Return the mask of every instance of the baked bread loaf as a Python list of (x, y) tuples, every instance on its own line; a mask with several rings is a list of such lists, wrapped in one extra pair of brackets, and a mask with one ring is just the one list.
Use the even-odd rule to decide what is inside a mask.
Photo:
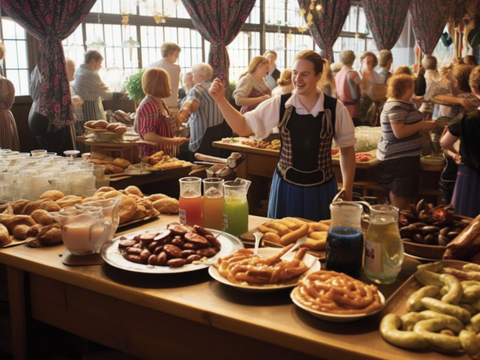
[(128, 160), (121, 158), (116, 158), (112, 161), (112, 165), (118, 166), (124, 169), (128, 168), (131, 164)]
[(131, 194), (136, 195), (142, 198), (144, 197), (144, 195), (140, 189), (137, 186), (131, 185), (124, 189), (124, 190), (126, 194)]
[(157, 194), (152, 194), (149, 196), (147, 197), (153, 202), (155, 202), (157, 200), (165, 198), (166, 198), (170, 197), (166, 195), (161, 193), (155, 193)]
[(137, 207), (136, 200), (131, 197), (127, 195), (121, 195), (121, 199), (119, 207), (119, 216), (120, 220), (119, 223), (121, 224), (125, 223), (129, 221), (133, 218), (137, 209)]
[(109, 164), (105, 164), (105, 174), (119, 174), (124, 172), (124, 168), (123, 168), (119, 166), (114, 165), (110, 163)]
[(166, 197), (167, 198), (162, 198), (155, 201), (153, 203), (154, 208), (163, 214), (178, 214), (179, 212), (179, 202), (178, 200), (174, 198)]
[(5, 225), (4, 226), (1, 222), (0, 225), (0, 246), (4, 246), (10, 244), (12, 241), (11, 236), (10, 238), (9, 232)]
[(444, 259), (468, 260), (480, 252), (480, 214), (474, 219), (472, 220), (468, 226), (464, 228), (460, 234), (448, 244), (444, 253), (443, 258)]
[(81, 204), (83, 201), (82, 197), (74, 195), (67, 195), (60, 199), (55, 202), (62, 208), (69, 206), (73, 206), (77, 204)]
[(54, 201), (55, 201), (65, 196), (61, 191), (57, 190), (49, 190), (45, 192), (38, 198), (41, 199), (50, 199)]

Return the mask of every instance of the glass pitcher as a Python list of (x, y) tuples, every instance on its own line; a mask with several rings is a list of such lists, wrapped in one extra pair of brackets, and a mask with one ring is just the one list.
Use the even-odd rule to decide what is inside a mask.
[(207, 178), (203, 180), (203, 188), (204, 186), (202, 205), (202, 213), (203, 227), (219, 230), (223, 230), (223, 214), (224, 192), (223, 186), (224, 184), (224, 179), (218, 178)]
[(364, 267), (366, 276), (375, 283), (380, 284), (390, 284), (396, 281), (397, 276), (401, 269), (403, 261), (404, 251), (398, 226), (398, 208), (388, 205), (375, 205), (370, 207), (370, 216), (369, 225), (365, 237), (365, 263)]
[(239, 178), (234, 179), (236, 180), (224, 182), (224, 192), (223, 215), (223, 228), (226, 232), (235, 236), (238, 236), (247, 232), (248, 230), (248, 220), (249, 210), (247, 196), (248, 191), (251, 181)]
[(361, 272), (363, 256), (363, 234), (361, 228), (361, 219), (363, 211), (363, 206), (355, 202), (342, 201), (330, 204), (331, 222), (326, 243), (326, 269), (344, 273), (355, 278), (359, 278)]
[(60, 224), (61, 228), (62, 239), (67, 250), (74, 255), (86, 255), (98, 252), (103, 244), (107, 241), (112, 227), (110, 223), (104, 219), (102, 209), (98, 207), (87, 207), (81, 209), (71, 206), (63, 208), (57, 212), (50, 212), (49, 214), (56, 222)]
[(111, 224), (111, 230), (109, 235), (108, 240), (112, 240), (119, 225), (120, 218), (119, 214), (120, 208), (121, 197), (115, 197), (113, 198), (92, 200), (84, 202), (85, 203), (75, 205), (76, 208), (83, 209), (87, 207), (94, 207), (101, 208), (105, 220)]

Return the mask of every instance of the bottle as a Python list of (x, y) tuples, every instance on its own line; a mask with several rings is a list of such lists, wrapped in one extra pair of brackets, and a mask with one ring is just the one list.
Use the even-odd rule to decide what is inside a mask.
[(404, 251), (398, 227), (398, 208), (388, 205), (375, 205), (370, 207), (370, 222), (365, 237), (365, 255), (364, 268), (366, 276), (372, 281), (378, 284), (390, 284), (395, 282), (402, 265), (404, 256)]
[(342, 201), (330, 204), (331, 222), (326, 242), (326, 269), (344, 273), (355, 278), (359, 278), (361, 273), (363, 254), (363, 234), (361, 228), (361, 219), (363, 208), (361, 205), (353, 202)]

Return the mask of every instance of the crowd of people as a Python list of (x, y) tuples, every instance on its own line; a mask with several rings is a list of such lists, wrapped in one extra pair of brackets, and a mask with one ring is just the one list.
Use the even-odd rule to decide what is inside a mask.
[[(232, 102), (227, 100), (223, 79), (213, 79), (213, 68), (207, 63), (198, 63), (182, 76), (180, 66), (176, 64), (181, 52), (180, 46), (167, 42), (161, 46), (161, 59), (146, 66), (142, 79), (142, 88), (146, 96), (138, 107), (134, 126), (140, 138), (158, 145), (139, 145), (139, 156), (147, 156), (158, 150), (192, 161), (205, 140), (211, 142), (211, 138), (205, 135), (211, 129), (227, 122), (234, 134), (262, 139), (270, 135), (273, 129), (278, 130), (282, 144), (278, 165), (272, 180), (267, 216), (274, 218), (295, 216), (316, 220), (329, 218), (329, 205), (339, 189), (334, 175), (330, 151), (333, 139), (339, 148), (344, 200), (351, 200), (355, 170), (355, 126), (380, 126), (382, 131), (376, 154), (379, 160), (378, 181), (389, 193), (389, 202), (403, 210), (415, 201), (418, 193), (421, 155), (441, 155), (446, 159), (439, 186), (445, 204), (452, 203), (458, 215), (475, 216), (480, 213), (480, 146), (478, 140), (480, 133), (480, 69), (474, 56), (470, 55), (453, 65), (439, 69), (435, 56), (425, 56), (415, 74), (410, 66), (400, 65), (393, 71), (394, 55), (387, 49), (378, 53), (366, 52), (359, 57), (359, 67), (354, 69), (356, 54), (350, 50), (341, 51), (338, 63), (330, 63), (313, 50), (302, 51), (295, 56), (292, 66), (281, 70), (276, 66), (277, 54), (273, 51), (253, 57), (244, 73), (237, 79)], [(85, 61), (75, 71), (75, 64), (67, 58), (67, 67), (77, 122), (70, 132), (81, 136), (85, 120), (106, 118), (101, 101), (126, 94), (110, 92), (98, 75), (103, 59), (98, 51), (90, 50), (85, 53)], [(30, 128), (44, 147), (49, 149), (49, 121), (37, 112), (36, 105), (39, 82), (37, 67), (32, 74), (32, 97), (34, 101), (29, 119)]]

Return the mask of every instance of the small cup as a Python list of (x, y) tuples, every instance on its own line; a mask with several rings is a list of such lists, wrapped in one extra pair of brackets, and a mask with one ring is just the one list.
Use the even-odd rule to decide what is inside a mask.
[(79, 150), (67, 150), (63, 152), (66, 157), (75, 158), (77, 157), (80, 152)]
[(47, 152), (47, 150), (41, 149), (35, 149), (37, 150), (32, 150), (31, 153), (32, 157), (42, 157), (46, 156)]

